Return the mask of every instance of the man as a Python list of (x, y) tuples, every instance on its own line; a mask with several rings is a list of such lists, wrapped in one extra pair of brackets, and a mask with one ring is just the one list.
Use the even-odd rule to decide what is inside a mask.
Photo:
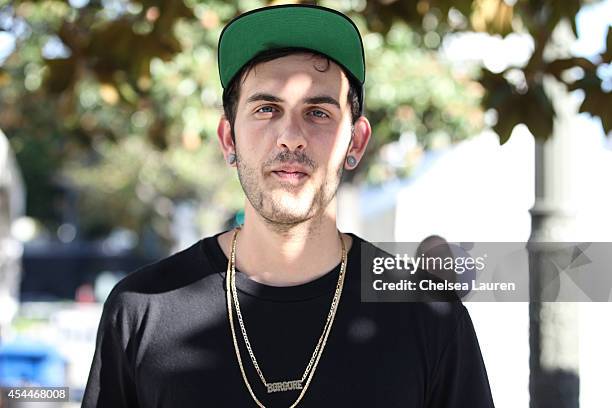
[(224, 92), (224, 114), (217, 127), (220, 145), (228, 164), (235, 167), (246, 197), (243, 226), (204, 239), (184, 251), (135, 272), (118, 284), (106, 301), (83, 407), (102, 407), (408, 407), (483, 408), (493, 407), (487, 376), (469, 314), (461, 303), (362, 303), (360, 297), (360, 247), (369, 245), (356, 235), (337, 231), (335, 194), (343, 171), (355, 169), (372, 135), (368, 120), (362, 115), (365, 63), (360, 34), (350, 19), (333, 10), (312, 6), (287, 5), (254, 10), (231, 21), (221, 35), (219, 45), (219, 69)]

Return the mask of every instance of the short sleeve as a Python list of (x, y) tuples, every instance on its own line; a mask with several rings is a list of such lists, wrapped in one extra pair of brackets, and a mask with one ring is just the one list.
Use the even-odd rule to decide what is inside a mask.
[(472, 321), (466, 308), (461, 303), (455, 331), (442, 351), (433, 374), (431, 393), (428, 398), (427, 408), (494, 408), (488, 377)]
[(97, 334), (96, 347), (83, 399), (82, 408), (107, 408), (138, 407), (135, 384), (132, 370), (126, 356), (127, 341), (122, 341), (121, 338), (126, 337), (121, 335), (122, 324), (118, 324), (119, 307), (116, 297), (111, 295), (105, 303)]

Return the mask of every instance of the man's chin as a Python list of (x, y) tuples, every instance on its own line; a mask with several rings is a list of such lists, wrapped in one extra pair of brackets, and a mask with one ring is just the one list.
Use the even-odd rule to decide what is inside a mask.
[(274, 214), (267, 216), (266, 219), (268, 222), (280, 225), (297, 225), (307, 221), (312, 217), (305, 217), (300, 215), (292, 214), (284, 214), (274, 213)]
[(287, 199), (285, 196), (285, 199), (278, 200), (274, 200), (274, 204), (269, 202), (264, 206), (265, 210), (262, 212), (265, 214), (265, 218), (275, 222), (290, 224), (303, 222), (311, 218), (312, 203), (310, 200), (306, 206), (303, 200), (293, 199)]

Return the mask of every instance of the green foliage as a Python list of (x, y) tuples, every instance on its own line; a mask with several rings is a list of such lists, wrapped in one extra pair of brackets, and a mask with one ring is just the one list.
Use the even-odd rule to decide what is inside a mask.
[[(221, 108), (221, 93), (216, 64), (216, 43), (223, 25), (241, 12), (270, 3), (262, 0), (136, 0), (90, 1), (76, 9), (66, 0), (0, 0), (0, 30), (12, 31), (17, 37), (17, 49), (0, 67), (0, 123), (17, 154), (28, 188), (28, 213), (53, 227), (65, 210), (65, 203), (52, 199), (67, 188), (79, 191), (79, 216), (86, 235), (104, 234), (115, 225), (141, 232), (152, 225), (161, 237), (167, 237), (173, 206), (187, 199), (199, 203), (202, 226), (214, 228), (207, 220), (223, 218), (241, 206), (242, 196), (237, 179), (222, 161), (215, 135)], [(552, 30), (564, 17), (572, 21), (583, 2), (478, 0), (425, 0), (415, 1), (347, 0), (319, 3), (345, 11), (357, 22), (363, 35), (367, 58), (366, 113), (375, 130), (369, 152), (355, 177), (374, 183), (409, 174), (421, 151), (465, 139), (482, 129), (483, 109), (496, 109), (498, 120), (494, 127), (504, 144), (517, 123), (525, 123), (536, 137), (544, 139), (551, 135), (554, 110), (542, 87), (543, 76), (552, 74), (572, 89), (581, 89), (586, 94), (581, 110), (601, 117), (606, 132), (611, 130), (610, 92), (602, 90), (598, 67), (610, 63), (612, 34), (608, 34), (607, 48), (596, 62), (576, 58), (548, 61), (543, 56)], [(447, 34), (467, 30), (484, 31), (495, 35), (526, 31), (534, 38), (535, 50), (527, 65), (498, 72), (482, 70), (479, 80), (455, 73), (437, 58), (437, 49)], [(585, 72), (581, 79), (566, 82), (564, 72), (577, 66)], [(519, 89), (506, 78), (515, 69), (525, 78), (525, 86)], [(406, 151), (406, 141), (417, 145)]]
[[(173, 201), (194, 200), (200, 204), (203, 223), (212, 218), (208, 212), (219, 218), (240, 207), (238, 186), (230, 172), (225, 169), (215, 141), (215, 131), (221, 105), (214, 49), (221, 24), (218, 14), (205, 6), (194, 7), (200, 18), (180, 2), (151, 2), (133, 3), (122, 12), (113, 14), (93, 2), (78, 11), (61, 1), (46, 1), (41, 4), (22, 1), (12, 7), (3, 7), (1, 12), (27, 24), (28, 32), (19, 39), (18, 48), (4, 64), (1, 78), (4, 84), (0, 91), (0, 125), (8, 133), (23, 171), (28, 189), (28, 214), (41, 219), (53, 229), (64, 215), (66, 202), (56, 199), (63, 196), (66, 188), (79, 191), (79, 210), (82, 233), (86, 236), (102, 235), (115, 226), (123, 226), (139, 232), (151, 224), (161, 237), (167, 238)], [(44, 58), (41, 51), (51, 38), (59, 38), (69, 52), (57, 58)], [(236, 12), (225, 10), (227, 19)]]
[[(82, 233), (89, 236), (105, 235), (113, 226), (122, 226), (141, 233), (152, 226), (161, 238), (168, 238), (173, 206), (180, 201), (189, 200), (199, 203), (202, 227), (215, 228), (207, 220), (223, 218), (242, 205), (242, 194), (236, 178), (223, 163), (217, 144), (215, 130), (221, 110), (221, 93), (216, 64), (216, 44), (223, 25), (241, 12), (267, 4), (262, 1), (114, 1), (114, 7), (103, 8), (101, 2), (91, 1), (78, 10), (65, 1), (47, 0), (40, 2), (23, 0), (2, 6), (1, 11), (26, 24), (28, 33), (19, 38), (17, 51), (4, 63), (1, 78), (8, 84), (0, 89), (1, 123), (16, 151), (30, 191), (29, 214), (42, 219), (52, 228), (64, 210), (49, 205), (50, 190), (74, 189), (79, 192), (79, 215)], [(476, 132), (481, 127), (480, 88), (467, 78), (457, 78), (435, 58), (434, 50), (419, 49), (419, 37), (404, 24), (397, 24), (383, 36), (377, 33), (368, 34), (368, 18), (346, 9), (358, 22), (365, 35), (368, 56), (367, 109), (375, 134), (369, 157), (361, 177), (375, 183), (408, 172), (415, 157), (406, 156), (401, 166), (390, 168), (377, 154), (378, 150), (408, 133), (415, 135), (424, 147), (429, 146), (432, 135), (444, 135), (448, 143), (463, 139)], [(45, 57), (41, 51), (50, 44), (56, 43), (55, 55)]]
[(180, 201), (190, 201), (199, 205), (203, 219), (209, 214), (219, 217), (225, 214), (228, 209), (214, 207), (222, 205), (231, 208), (240, 208), (239, 187), (236, 183), (227, 183), (231, 178), (230, 171), (219, 165), (215, 149), (207, 148), (190, 149), (180, 148), (157, 150), (141, 136), (134, 135), (117, 142), (101, 141), (95, 145), (96, 156), (92, 164), (75, 161), (67, 164), (65, 172), (81, 189), (81, 209), (87, 216), (83, 221), (83, 227), (99, 234), (109, 233), (109, 228), (119, 223), (124, 227), (143, 234), (145, 228), (152, 226), (157, 235), (171, 242), (171, 234), (168, 230), (175, 204)]
[[(480, 102), (483, 89), (471, 79), (454, 74), (449, 67), (440, 62), (434, 51), (421, 48), (418, 44), (419, 35), (400, 22), (393, 25), (384, 37), (376, 32), (364, 35), (364, 45), (367, 57), (366, 101), (367, 114), (373, 125), (373, 138), (370, 143), (370, 154), (366, 156), (367, 171), (361, 174), (371, 183), (383, 182), (390, 177), (407, 175), (418, 158), (407, 151), (402, 161), (394, 166), (375, 154), (383, 147), (396, 142), (403, 136), (414, 137), (422, 148), (427, 149), (457, 142), (477, 133), (482, 127), (483, 118)], [(360, 21), (360, 16), (354, 16), (355, 20)]]
[[(537, 139), (545, 140), (551, 136), (554, 110), (548, 96), (543, 92), (543, 81), (546, 75), (553, 75), (564, 82), (569, 90), (581, 90), (586, 94), (580, 110), (601, 118), (605, 133), (612, 131), (612, 110), (606, 109), (612, 101), (612, 93), (602, 89), (602, 79), (597, 73), (598, 67), (609, 66), (612, 49), (612, 33), (608, 33), (607, 49), (587, 66), (576, 59), (571, 59), (562, 63), (545, 61), (544, 54), (550, 42), (552, 31), (563, 21), (568, 21), (576, 34), (575, 16), (583, 5), (595, 2), (591, 0), (570, 0), (566, 1), (544, 0), (519, 0), (511, 2), (504, 0), (422, 0), (415, 2), (389, 1), (368, 1), (364, 13), (371, 29), (386, 34), (397, 21), (403, 21), (414, 27), (422, 26), (426, 31), (425, 22), (435, 16), (437, 23), (434, 30), (442, 36), (455, 31), (472, 30), (503, 36), (513, 32), (528, 33), (534, 40), (534, 52), (525, 67), (510, 67), (502, 72), (484, 71), (480, 81), (486, 91), (482, 106), (486, 109), (496, 109), (498, 121), (494, 128), (499, 135), (502, 144), (508, 140), (515, 125), (523, 122)], [(583, 79), (571, 82), (563, 81), (559, 67), (564, 64), (564, 70), (578, 66), (585, 70)], [(523, 89), (517, 89), (506, 78), (509, 70), (519, 70), (526, 80)]]

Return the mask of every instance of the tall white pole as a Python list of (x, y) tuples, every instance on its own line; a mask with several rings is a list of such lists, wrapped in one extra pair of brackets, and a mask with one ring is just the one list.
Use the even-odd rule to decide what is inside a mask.
[[(544, 80), (545, 91), (552, 101), (556, 112), (552, 136), (545, 142), (536, 141), (535, 158), (535, 203), (531, 210), (532, 222), (532, 232), (530, 238), (530, 286), (531, 294), (530, 311), (530, 407), (535, 408), (579, 408), (579, 389), (578, 304), (554, 301), (559, 281), (558, 270), (554, 264), (556, 245), (552, 244), (542, 245), (538, 243), (572, 242), (576, 240), (574, 220), (577, 174), (580, 151), (577, 147), (580, 135), (577, 129), (579, 102), (575, 96), (568, 93), (563, 84), (551, 77)], [(551, 39), (550, 56), (558, 58), (567, 56), (573, 36), (567, 23), (558, 25)]]

